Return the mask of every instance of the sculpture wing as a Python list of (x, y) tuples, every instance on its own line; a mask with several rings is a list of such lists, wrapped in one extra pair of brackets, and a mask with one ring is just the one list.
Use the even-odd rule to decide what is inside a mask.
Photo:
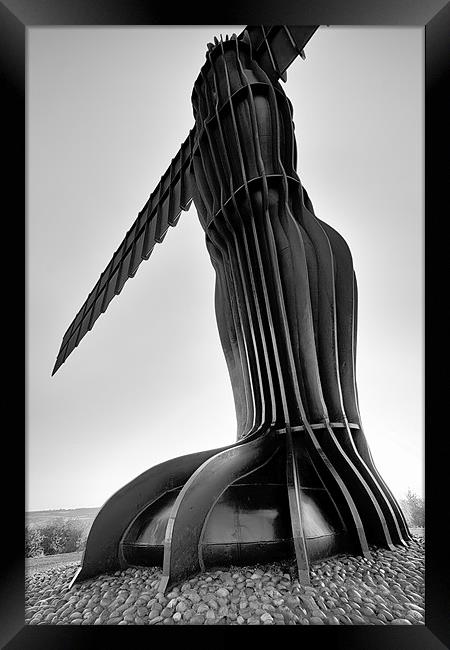
[[(183, 144), (148, 200), (73, 321), (65, 333), (52, 374), (56, 372), (85, 335), (93, 326), (98, 317), (105, 312), (113, 297), (120, 293), (127, 279), (134, 276), (141, 262), (149, 257), (156, 242), (162, 242), (169, 226), (175, 226), (182, 211), (188, 209), (192, 200), (188, 170), (195, 141), (195, 126)], [(303, 48), (319, 26), (265, 26), (260, 25), (247, 27), (237, 38), (250, 40), (253, 56), (272, 80), (286, 79), (286, 70), (298, 55), (304, 57)]]
[(298, 55), (305, 59), (303, 49), (319, 26), (291, 26), (283, 25), (271, 26), (255, 25), (257, 26), (247, 26), (237, 39), (249, 38), (252, 46), (253, 57), (270, 78), (274, 80), (281, 79), (286, 82), (286, 70)]
[(91, 330), (98, 317), (105, 312), (113, 297), (120, 293), (127, 279), (134, 276), (141, 262), (149, 258), (156, 242), (162, 242), (170, 225), (175, 227), (182, 210), (188, 210), (192, 200), (188, 171), (194, 139), (195, 129), (192, 129), (175, 157), (141, 211), (81, 308), (64, 335), (52, 374), (54, 374), (89, 330)]

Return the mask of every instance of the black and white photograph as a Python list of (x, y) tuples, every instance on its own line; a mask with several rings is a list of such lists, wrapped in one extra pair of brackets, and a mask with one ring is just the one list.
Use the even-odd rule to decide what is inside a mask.
[[(406, 649), (427, 636), (429, 650), (441, 650), (443, 636), (428, 631), (437, 602), (428, 569), (437, 565), (425, 552), (426, 419), (425, 354), (425, 211), (430, 184), (424, 170), (430, 151), (427, 113), (432, 45), (442, 41), (442, 22), (427, 33), (423, 23), (433, 18), (355, 21), (305, 20), (290, 24), (150, 24), (105, 11), (92, 21), (72, 10), (30, 12), (26, 1), (10, 2), (5, 42), (18, 59), (13, 39), (20, 33), (25, 54), (25, 281), (26, 389), (24, 455), (23, 584), (13, 602), (23, 599), (22, 628), (15, 638), (9, 622), (7, 648), (62, 647), (87, 637), (90, 628), (131, 627), (142, 638), (167, 637), (163, 626), (196, 628), (199, 640), (205, 627), (290, 626), (300, 636), (310, 627), (334, 626), (336, 638), (379, 648), (383, 637)], [(427, 521), (435, 521), (436, 503), (427, 499)], [(5, 79), (20, 68), (9, 66)]]
[(87, 625), (424, 625), (423, 358), (423, 32), (416, 28), (382, 28), (229, 26), (110, 29), (35, 29), (29, 35), (29, 238), (30, 336), (27, 516), (27, 624)]

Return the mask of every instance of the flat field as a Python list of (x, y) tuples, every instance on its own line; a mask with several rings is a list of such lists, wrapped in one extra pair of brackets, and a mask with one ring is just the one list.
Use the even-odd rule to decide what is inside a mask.
[(26, 524), (35, 524), (39, 525), (55, 519), (75, 519), (92, 522), (100, 509), (101, 508), (79, 508), (77, 509), (45, 510), (43, 511), (30, 511), (25, 513)]

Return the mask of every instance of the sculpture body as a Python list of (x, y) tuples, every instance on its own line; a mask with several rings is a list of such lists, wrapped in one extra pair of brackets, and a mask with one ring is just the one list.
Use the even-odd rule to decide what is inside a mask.
[[(78, 579), (130, 564), (164, 564), (161, 590), (209, 566), (256, 562), (295, 554), (301, 582), (309, 582), (309, 561), (344, 551), (369, 555), (369, 543), (390, 547), (411, 538), (401, 510), (374, 465), (362, 428), (358, 405), (355, 374), (357, 290), (350, 251), (340, 234), (318, 218), (296, 172), (296, 147), (291, 105), (278, 80), (254, 53), (255, 39), (245, 36), (209, 44), (206, 60), (191, 94), (196, 125), (159, 189), (156, 223), (144, 222), (151, 210), (151, 200), (126, 238), (120, 264), (111, 267), (65, 337), (62, 361), (67, 357), (76, 331), (76, 345), (101, 311), (146, 254), (157, 229), (164, 235), (176, 204), (186, 208), (189, 187), (206, 238), (206, 245), (216, 274), (215, 307), (220, 338), (229, 370), (237, 415), (237, 441), (229, 446), (174, 459), (149, 470), (112, 497), (102, 509), (92, 527)], [(88, 308), (93, 312), (83, 326)], [(127, 250), (127, 237), (135, 243)]]

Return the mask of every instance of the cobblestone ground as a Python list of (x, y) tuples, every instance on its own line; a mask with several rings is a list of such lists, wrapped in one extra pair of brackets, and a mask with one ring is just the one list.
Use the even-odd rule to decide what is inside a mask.
[(41, 571), (29, 572), (26, 578), (26, 623), (33, 625), (253, 625), (424, 625), (424, 539), (416, 537), (405, 547), (396, 547), (395, 551), (371, 547), (372, 559), (344, 555), (311, 564), (311, 586), (301, 586), (296, 578), (295, 562), (247, 567), (232, 567), (227, 570), (206, 572), (195, 577), (174, 588), (164, 596), (157, 591), (162, 568), (132, 568), (109, 575), (104, 575), (75, 586), (69, 591), (68, 585), (78, 566), (78, 561)]

